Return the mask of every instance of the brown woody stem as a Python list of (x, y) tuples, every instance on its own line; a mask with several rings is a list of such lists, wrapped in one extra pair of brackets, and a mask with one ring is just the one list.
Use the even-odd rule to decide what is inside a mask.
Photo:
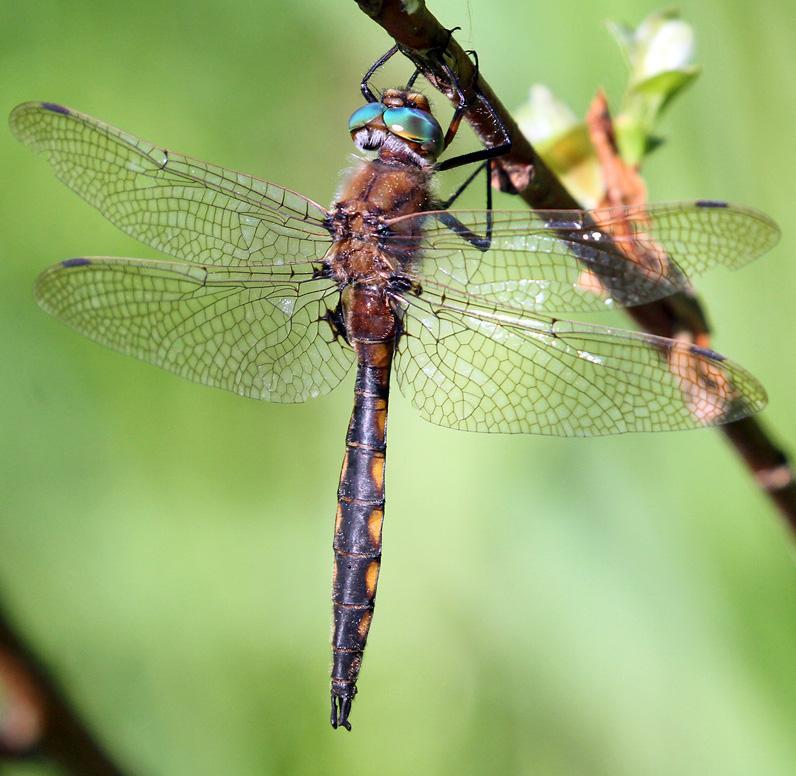
[(0, 760), (18, 760), (43, 756), (57, 763), (65, 772), (79, 776), (123, 776), (123, 772), (92, 734), (55, 679), (13, 626), (4, 607), (0, 601), (0, 681), (4, 695), (3, 707), (0, 711)]
[[(537, 154), (484, 78), (480, 68), (477, 86), (473, 83), (474, 66), (472, 60), (425, 6), (423, 0), (357, 0), (360, 9), (389, 34), (401, 50), (423, 73), (435, 87), (453, 101), (455, 94), (441, 65), (439, 54), (447, 44), (444, 58), (458, 77), (469, 104), (465, 117), (484, 146), (495, 145), (499, 140), (489, 104), (508, 130), (512, 140), (512, 152), (495, 160), (502, 172), (502, 188), (516, 193), (533, 209), (581, 209), (579, 204)], [(722, 432), (738, 453), (760, 486), (778, 508), (792, 531), (796, 534), (796, 481), (786, 453), (778, 447), (757, 418), (747, 418), (721, 427)], [(699, 301), (692, 293), (680, 292), (664, 299), (631, 308), (626, 311), (644, 331), (669, 338), (687, 335), (695, 342), (703, 342), (708, 333), (705, 314)]]

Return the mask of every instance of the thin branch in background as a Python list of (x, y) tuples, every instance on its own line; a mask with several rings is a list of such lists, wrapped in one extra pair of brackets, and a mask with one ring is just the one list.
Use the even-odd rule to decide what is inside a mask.
[(0, 603), (0, 680), (4, 693), (4, 703), (0, 711), (0, 760), (18, 760), (45, 757), (51, 760), (68, 773), (78, 776), (123, 776), (124, 772), (113, 760), (69, 701), (63, 689), (10, 621), (4, 606)]
[[(474, 69), (472, 60), (420, 0), (356, 0), (360, 9), (389, 34), (401, 50), (423, 73), (432, 84), (453, 102), (455, 95), (441, 65), (440, 52), (444, 51), (445, 61), (458, 76), (470, 106), (465, 113), (465, 118), (483, 145), (494, 145), (498, 140), (493, 110), (508, 130), (513, 142), (511, 153), (496, 160), (500, 173), (493, 182), (504, 190), (518, 194), (533, 210), (582, 208), (536, 152), (484, 78), (483, 62), (478, 74), (477, 86), (473, 83)], [(774, 441), (758, 418), (746, 418), (720, 427), (721, 431), (739, 455), (759, 486), (778, 508), (792, 531), (796, 534), (796, 480), (787, 455)], [(663, 299), (625, 310), (644, 331), (670, 338), (689, 338), (698, 345), (710, 340), (707, 318), (699, 301), (693, 293), (679, 292)]]

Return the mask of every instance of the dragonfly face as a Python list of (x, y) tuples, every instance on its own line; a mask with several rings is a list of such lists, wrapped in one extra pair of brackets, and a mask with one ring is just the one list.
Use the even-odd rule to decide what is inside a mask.
[(390, 89), (383, 93), (380, 102), (371, 102), (356, 110), (349, 120), (349, 127), (354, 143), (362, 150), (378, 150), (386, 147), (392, 154), (408, 163), (413, 163), (419, 166), (428, 166), (442, 152), (444, 144), (442, 128), (432, 114), (427, 99), (424, 95), (406, 90)]
[(92, 339), (196, 381), (257, 399), (295, 403), (330, 392), (356, 364), (355, 397), (339, 488), (335, 535), (332, 725), (346, 727), (373, 612), (381, 556), (387, 409), (392, 368), (402, 391), (427, 420), (461, 430), (574, 436), (694, 428), (732, 421), (759, 410), (766, 403), (762, 386), (739, 366), (707, 349), (655, 336), (562, 320), (558, 315), (645, 303), (687, 287), (687, 276), (719, 264), (737, 267), (773, 246), (777, 227), (761, 212), (714, 202), (675, 203), (598, 211), (452, 211), (439, 209), (429, 189), (434, 162), (447, 142), (424, 97), (408, 90), (391, 90), (354, 113), (348, 126), (358, 147), (377, 151), (376, 159), (361, 162), (330, 209), (278, 185), (171, 152), (76, 111), (50, 103), (23, 103), (9, 119), (16, 137), (47, 157), (58, 177), (126, 233), (176, 258), (159, 260), (98, 257), (67, 258), (44, 272), (36, 283), (40, 306)]

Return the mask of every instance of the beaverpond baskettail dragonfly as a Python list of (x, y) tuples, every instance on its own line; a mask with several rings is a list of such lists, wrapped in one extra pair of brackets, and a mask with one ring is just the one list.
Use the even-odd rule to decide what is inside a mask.
[(389, 52), (366, 75), (361, 88), (368, 102), (352, 114), (348, 127), (358, 148), (370, 152), (354, 169), (330, 209), (279, 185), (175, 153), (59, 104), (25, 102), (11, 113), (10, 124), (15, 137), (46, 156), (59, 178), (126, 233), (176, 259), (82, 257), (63, 260), (40, 275), (34, 291), (41, 307), (92, 339), (193, 380), (253, 398), (296, 403), (331, 392), (355, 366), (354, 407), (347, 433), (334, 532), (332, 726), (350, 728), (349, 715), (373, 613), (381, 559), (387, 412), (391, 373), (423, 418), (446, 427), (474, 431), (574, 436), (693, 428), (729, 422), (760, 410), (766, 393), (748, 372), (710, 349), (646, 334), (559, 319), (557, 315), (641, 304), (686, 288), (688, 276), (718, 265), (737, 267), (772, 247), (779, 233), (771, 219), (754, 210), (709, 200), (594, 211), (507, 211), (447, 209), (457, 196), (440, 203), (430, 190), (433, 173), (463, 164), (489, 165), (509, 144), (437, 162), (456, 134), (463, 103), (445, 133), (413, 83), (375, 95), (367, 81)]

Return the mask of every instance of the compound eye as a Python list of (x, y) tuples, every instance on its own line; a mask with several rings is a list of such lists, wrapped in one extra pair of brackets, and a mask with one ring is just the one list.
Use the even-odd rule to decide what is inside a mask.
[(359, 108), (351, 115), (348, 125), (350, 132), (354, 132), (366, 126), (376, 119), (381, 118), (385, 108), (383, 104), (379, 102), (371, 102)]
[(442, 130), (438, 122), (430, 113), (416, 108), (401, 107), (386, 109), (383, 114), (383, 120), (390, 132), (405, 139), (419, 144), (423, 150), (429, 152), (430, 156), (435, 157), (443, 151), (443, 141)]

